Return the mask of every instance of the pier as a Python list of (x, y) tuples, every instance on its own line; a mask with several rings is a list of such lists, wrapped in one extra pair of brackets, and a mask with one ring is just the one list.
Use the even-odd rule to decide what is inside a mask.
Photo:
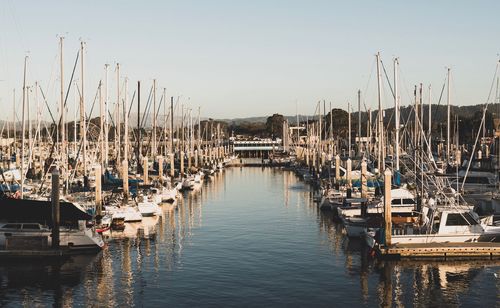
[(414, 260), (427, 259), (447, 261), (450, 260), (468, 260), (475, 259), (496, 260), (500, 260), (500, 243), (482, 242), (478, 242), (474, 243), (436, 243), (414, 244), (404, 244), (392, 245), (387, 247), (377, 246), (375, 250), (378, 257), (384, 260), (391, 259), (405, 259)]

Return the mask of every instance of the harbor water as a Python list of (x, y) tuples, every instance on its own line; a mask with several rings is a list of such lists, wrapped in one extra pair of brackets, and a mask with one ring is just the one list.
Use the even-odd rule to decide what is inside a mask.
[(292, 172), (269, 168), (229, 168), (204, 183), (201, 188), (184, 193), (176, 208), (164, 206), (164, 212), (156, 226), (156, 236), (146, 239), (141, 236), (127, 235), (109, 240), (106, 248), (97, 255), (75, 257), (65, 262), (0, 262), (0, 306), (46, 306), (145, 307), (242, 306), (311, 307), (442, 306), (476, 306), (492, 307), (500, 305), (500, 263), (493, 261), (440, 262), (418, 261), (383, 262), (372, 258), (362, 242), (348, 239), (343, 233), (342, 226), (334, 222), (331, 215), (319, 211), (310, 187), (298, 179)]

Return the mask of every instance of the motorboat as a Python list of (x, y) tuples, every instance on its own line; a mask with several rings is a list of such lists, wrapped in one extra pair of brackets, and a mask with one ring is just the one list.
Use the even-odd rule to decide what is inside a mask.
[[(42, 249), (50, 247), (52, 244), (51, 228), (42, 224), (30, 222), (25, 223), (17, 222), (0, 223), (0, 249), (7, 250), (14, 246), (18, 249), (28, 249), (38, 248)], [(100, 250), (104, 245), (101, 235), (94, 230), (86, 227), (85, 221), (79, 221), (78, 228), (60, 227), (60, 246), (68, 248), (72, 250), (85, 251), (91, 251)], [(23, 248), (22, 245), (29, 245)]]

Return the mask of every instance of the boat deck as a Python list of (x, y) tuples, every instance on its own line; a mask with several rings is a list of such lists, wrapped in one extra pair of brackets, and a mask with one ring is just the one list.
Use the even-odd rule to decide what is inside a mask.
[(500, 243), (482, 242), (476, 242), (474, 243), (438, 243), (406, 244), (398, 244), (387, 247), (381, 246), (375, 248), (378, 257), (382, 259), (426, 259), (447, 260), (451, 259), (456, 260), (479, 259), (500, 260)]

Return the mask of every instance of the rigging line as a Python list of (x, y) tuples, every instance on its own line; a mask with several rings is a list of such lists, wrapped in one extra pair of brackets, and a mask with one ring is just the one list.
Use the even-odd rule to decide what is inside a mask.
[(135, 98), (136, 92), (136, 90), (134, 90), (134, 92), (130, 101), (129, 109), (127, 114), (127, 118), (130, 118), (130, 114), (133, 106), (133, 103)]
[(49, 112), (49, 114), (51, 118), (54, 125), (56, 125), (56, 122), (53, 115), (49, 105), (47, 101), (46, 97), (40, 84), (39, 82), (38, 84), (39, 88), (41, 92), (43, 100)]
[[(79, 56), (79, 52), (78, 51), (77, 55), (73, 69), (73, 70), (70, 81), (68, 87), (68, 92), (66, 93), (66, 97), (63, 106), (63, 110), (61, 110), (61, 117), (59, 118), (58, 127), (61, 125), (62, 119), (62, 115), (64, 111), (63, 111), (66, 106), (67, 101), (69, 92), (71, 88), (71, 86), (78, 61)], [(57, 143), (53, 141), (49, 157), (47, 158), (51, 159), (55, 149), (55, 144)], [(43, 186), (43, 181), (42, 184)]]
[[(91, 124), (90, 117), (91, 117), (98, 94), (98, 89), (94, 98), (89, 115), (89, 116), (86, 117), (87, 121), (85, 122), (89, 124), (87, 125), (86, 129), (87, 134), (88, 133), (90, 129)], [(50, 138), (52, 142), (51, 153), (50, 151), (49, 159), (52, 158), (53, 153), (55, 146), (55, 142), (53, 138), (52, 137), (53, 131), (50, 136)], [(43, 188), (44, 182), (46, 181), (42, 181), (39, 188), (38, 192), (41, 193)], [(42, 178), (46, 178), (47, 175), (50, 168), (47, 168)], [(77, 155), (77, 159), (80, 152), (80, 148), (79, 151)], [(42, 93), (43, 95), (43, 91), (42, 89)]]
[(443, 86), (442, 86), (439, 98), (436, 109), (436, 115), (438, 119), (439, 119), (442, 113), (444, 113), (444, 110), (440, 112), (440, 111), (439, 107), (444, 94), (444, 92), (446, 85), (447, 78), (448, 78), (446, 73), (443, 83)]
[(390, 88), (393, 98), (395, 98), (395, 94), (388, 76), (384, 65), (382, 60), (380, 60), (386, 79)]
[(147, 118), (146, 120), (147, 115), (149, 112), (152, 101), (152, 96), (153, 86), (151, 86), (148, 98), (146, 103), (146, 107), (141, 120), (140, 127), (145, 127), (145, 126), (147, 123)]
[(462, 184), (461, 189), (462, 191), (472, 162), (472, 158), (475, 152), (479, 138), (482, 132), (481, 131), (482, 125), (486, 124), (485, 123), (485, 117), (488, 105), (489, 105), (490, 101), (490, 99), (496, 79), (500, 63), (500, 61), (498, 61), (496, 67), (495, 72), (493, 77), (488, 96), (483, 110), (483, 114), (480, 126), (478, 130), (476, 138), (472, 152), (471, 151), (471, 156), (469, 160)]
[(64, 102), (64, 107), (65, 109), (67, 105), (67, 101), (71, 87), (72, 83), (73, 83), (74, 73), (75, 73), (78, 62), (79, 56), (79, 50), (78, 50), (73, 69), (70, 80), (68, 86), (65, 99)]
[(366, 99), (369, 85), (374, 72), (376, 61), (374, 60), (373, 59), (372, 64), (371, 71), (368, 79), (367, 82), (364, 93), (363, 98), (363, 105), (366, 113), (367, 111), (368, 113), (368, 109), (366, 106)]
[(162, 95), (160, 100), (159, 105), (157, 109), (156, 115), (154, 115), (156, 121), (158, 121), (158, 117), (160, 109), (161, 108), (164, 96), (165, 95)]

